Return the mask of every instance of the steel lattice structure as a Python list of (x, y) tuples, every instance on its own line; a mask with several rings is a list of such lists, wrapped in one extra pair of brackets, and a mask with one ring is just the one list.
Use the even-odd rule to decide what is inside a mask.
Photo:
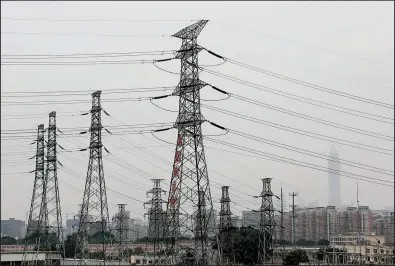
[[(43, 123), (38, 126), (36, 145), (36, 152), (35, 159), (36, 157), (35, 177), (31, 202), (29, 216), (22, 261), (22, 264), (26, 264), (30, 262), (28, 260), (36, 261), (38, 253), (41, 251), (41, 243), (44, 232), (43, 228), (45, 228), (45, 213), (48, 212), (44, 209), (45, 205), (43, 201), (45, 176), (44, 169), (44, 150), (45, 146), (44, 141), (44, 134), (45, 132)], [(35, 253), (29, 256), (29, 250), (28, 250), (30, 246), (34, 246)]]
[(152, 260), (153, 264), (161, 264), (160, 258), (157, 254), (161, 252), (161, 241), (163, 236), (165, 225), (165, 213), (162, 206), (165, 202), (162, 198), (162, 194), (167, 192), (160, 187), (161, 179), (151, 179), (154, 184), (153, 188), (147, 192), (147, 195), (152, 194), (151, 200), (144, 203), (144, 208), (146, 205), (150, 205), (148, 212), (144, 215), (148, 215), (149, 224), (147, 237), (147, 241), (145, 251), (145, 256), (149, 256), (147, 248), (149, 244), (153, 246), (153, 253)]
[(274, 263), (274, 242), (276, 238), (275, 233), (275, 227), (274, 210), (272, 198), (274, 195), (271, 190), (271, 182), (272, 178), (262, 178), (263, 188), (260, 196), (262, 199), (261, 207), (259, 211), (261, 213), (260, 226), (259, 240), (258, 253), (258, 263), (264, 264), (269, 263)]
[(179, 112), (176, 124), (178, 131), (177, 142), (168, 198), (166, 230), (164, 235), (167, 239), (166, 251), (173, 263), (184, 263), (185, 259), (179, 240), (180, 236), (191, 236), (194, 241), (194, 247), (187, 252), (188, 264), (213, 264), (217, 262), (208, 237), (215, 237), (215, 221), (211, 220), (214, 226), (209, 226), (209, 218), (213, 216), (213, 208), (202, 136), (201, 125), (204, 121), (201, 111), (200, 102), (200, 91), (206, 84), (199, 79), (198, 54), (202, 49), (197, 43), (197, 38), (208, 21), (202, 20), (185, 28), (172, 36), (182, 40), (182, 46), (176, 54), (176, 58), (181, 60), (181, 74), (180, 81), (173, 94), (179, 96)]
[(76, 250), (75, 257), (79, 263), (83, 263), (83, 259), (89, 259), (89, 251), (86, 249), (88, 244), (93, 235), (99, 234), (103, 240), (102, 251), (103, 260), (106, 261), (106, 256), (105, 256), (107, 248), (111, 246), (111, 239), (109, 236), (109, 216), (103, 167), (102, 154), (102, 143), (101, 132), (102, 128), (101, 119), (101, 112), (102, 110), (100, 100), (101, 91), (97, 91), (92, 94), (91, 122), (90, 131), (90, 144), (89, 148), (90, 152), (89, 162), (81, 211), (76, 243)]
[(232, 259), (229, 253), (229, 251), (233, 249), (232, 242), (231, 230), (232, 226), (231, 217), (232, 213), (230, 209), (230, 203), (231, 201), (229, 195), (229, 186), (222, 186), (222, 196), (220, 201), (221, 205), (221, 209), (219, 213), (220, 218), (219, 231), (219, 248), (221, 256), (221, 260), (222, 264), (229, 264)]
[(60, 255), (60, 258), (64, 258), (64, 253), (62, 219), (60, 201), (58, 180), (57, 171), (57, 144), (56, 135), (57, 131), (56, 122), (56, 112), (54, 111), (49, 114), (48, 140), (47, 143), (46, 170), (44, 186), (44, 190), (43, 201), (45, 205), (44, 210), (46, 210), (44, 218), (45, 219), (44, 238), (41, 244), (45, 246), (46, 250), (50, 252), (52, 256)]
[(119, 211), (118, 212), (113, 218), (113, 222), (115, 225), (113, 229), (113, 231), (116, 241), (118, 244), (118, 256), (119, 264), (127, 264), (129, 263), (127, 257), (125, 257), (125, 244), (127, 244), (128, 243), (130, 227), (130, 223), (131, 219), (130, 218), (127, 214), (125, 208), (126, 204), (118, 204)]

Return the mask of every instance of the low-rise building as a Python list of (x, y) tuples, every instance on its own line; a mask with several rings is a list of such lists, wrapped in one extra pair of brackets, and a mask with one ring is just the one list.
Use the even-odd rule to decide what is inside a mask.
[(19, 220), (14, 219), (16, 218), (11, 218), (8, 220), (1, 220), (1, 234), (4, 235), (11, 237), (20, 239), (20, 238), (24, 237), (23, 233), (23, 229), (25, 225), (25, 221)]

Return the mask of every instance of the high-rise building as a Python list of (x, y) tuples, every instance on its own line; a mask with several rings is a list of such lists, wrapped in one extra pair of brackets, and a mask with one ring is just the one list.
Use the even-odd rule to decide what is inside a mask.
[(394, 216), (394, 212), (391, 212), (390, 215), (389, 219), (388, 219), (386, 224), (385, 225), (385, 243), (389, 245), (394, 246), (394, 223), (395, 225)]
[(295, 239), (297, 240), (304, 239), (305, 241), (306, 237), (306, 215), (307, 209), (303, 208), (295, 208)]
[(333, 148), (329, 156), (332, 158), (328, 161), (328, 176), (329, 198), (328, 205), (333, 206), (339, 207), (341, 204), (341, 192), (340, 177), (339, 173), (340, 169), (340, 165), (338, 152)]
[(369, 233), (373, 232), (373, 217), (372, 212), (369, 208), (368, 206), (360, 206), (359, 208), (361, 224), (360, 226), (361, 228), (361, 232), (364, 232)]
[(4, 235), (19, 239), (23, 237), (22, 232), (25, 225), (25, 221), (19, 220), (15, 220), (15, 218), (11, 218), (8, 220), (1, 220), (1, 234)]
[(135, 241), (142, 238), (147, 237), (148, 233), (148, 222), (143, 220), (139, 218), (136, 218), (132, 220), (132, 222), (131, 241)]

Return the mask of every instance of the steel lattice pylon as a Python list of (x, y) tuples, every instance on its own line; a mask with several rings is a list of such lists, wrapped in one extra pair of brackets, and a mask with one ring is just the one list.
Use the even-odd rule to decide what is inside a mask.
[[(43, 200), (46, 212), (44, 218), (46, 227), (44, 227), (44, 237), (42, 240), (41, 245), (45, 247), (51, 254), (51, 256), (60, 256), (60, 258), (64, 258), (64, 253), (62, 219), (60, 201), (57, 171), (57, 145), (56, 134), (57, 130), (56, 123), (56, 112), (54, 111), (49, 114), (48, 140), (47, 143), (47, 159)], [(55, 260), (49, 260), (47, 264), (57, 261)], [(46, 257), (50, 259), (50, 256)]]
[[(32, 196), (27, 229), (25, 240), (22, 262), (22, 264), (30, 264), (30, 261), (37, 262), (37, 256), (41, 249), (41, 240), (44, 234), (45, 220), (45, 212), (46, 214), (45, 205), (43, 202), (45, 176), (44, 169), (44, 134), (45, 132), (43, 124), (39, 124), (38, 128), (36, 144), (36, 152), (35, 159), (36, 157), (35, 177)], [(32, 248), (36, 251), (30, 256), (29, 254)]]
[(232, 259), (229, 253), (233, 248), (232, 243), (231, 230), (232, 226), (231, 217), (232, 213), (230, 209), (230, 203), (231, 201), (229, 195), (229, 186), (222, 186), (222, 196), (220, 201), (221, 205), (221, 209), (219, 213), (220, 218), (219, 231), (219, 248), (221, 256), (221, 264), (229, 264)]
[(89, 252), (87, 248), (93, 235), (99, 235), (103, 241), (101, 250), (103, 260), (106, 261), (106, 250), (112, 244), (109, 235), (109, 218), (105, 183), (102, 156), (102, 146), (101, 131), (102, 127), (101, 120), (101, 112), (102, 110), (100, 100), (101, 91), (97, 91), (92, 94), (91, 122), (90, 133), (90, 153), (89, 162), (82, 205), (81, 208), (80, 218), (76, 242), (76, 249), (75, 258), (78, 259), (79, 264), (85, 263), (82, 261), (89, 258)]
[(167, 192), (160, 187), (161, 179), (151, 179), (154, 184), (153, 188), (147, 192), (147, 195), (152, 193), (152, 199), (144, 203), (144, 208), (146, 204), (151, 206), (148, 211), (145, 215), (148, 215), (149, 226), (148, 228), (147, 241), (144, 255), (147, 257), (150, 255), (148, 251), (148, 245), (153, 246), (152, 263), (155, 264), (164, 264), (160, 261), (161, 243), (162, 237), (164, 232), (165, 222), (165, 213), (162, 206), (165, 202), (162, 198), (162, 194)]
[(275, 259), (274, 256), (274, 249), (275, 231), (275, 227), (274, 210), (272, 198), (274, 195), (271, 190), (271, 182), (272, 178), (262, 178), (263, 188), (260, 196), (262, 199), (261, 207), (259, 211), (261, 213), (260, 226), (259, 240), (258, 253), (258, 263), (264, 264), (269, 263), (273, 264)]
[[(217, 263), (209, 238), (215, 236), (215, 221), (213, 217), (213, 207), (208, 176), (201, 128), (204, 118), (201, 113), (200, 100), (200, 91), (206, 84), (199, 80), (198, 53), (202, 48), (197, 45), (197, 38), (208, 21), (202, 20), (185, 28), (172, 36), (182, 39), (182, 46), (176, 55), (176, 59), (181, 59), (181, 79), (173, 94), (179, 96), (179, 112), (176, 124), (178, 131), (177, 142), (168, 198), (166, 226), (164, 237), (167, 237), (166, 254), (171, 258), (171, 263), (204, 264), (213, 264)], [(184, 254), (180, 245), (179, 236), (190, 236), (194, 241), (194, 246)], [(209, 225), (209, 217), (213, 225)]]
[(130, 227), (130, 223), (131, 219), (130, 218), (127, 214), (125, 208), (126, 204), (118, 204), (119, 212), (113, 217), (113, 221), (115, 224), (113, 231), (115, 238), (118, 243), (118, 256), (119, 264), (124, 264), (122, 265), (129, 263), (127, 257), (125, 257), (125, 244), (127, 244), (128, 243)]

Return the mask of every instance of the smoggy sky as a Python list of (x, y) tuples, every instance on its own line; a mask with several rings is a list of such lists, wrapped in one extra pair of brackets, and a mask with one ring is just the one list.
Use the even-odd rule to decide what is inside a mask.
[[(142, 52), (176, 50), (181, 46), (181, 39), (167, 37), (194, 22), (186, 20), (210, 19), (197, 40), (200, 45), (218, 54), (240, 62), (338, 91), (390, 104), (394, 104), (394, 15), (393, 2), (129, 2), (104, 2), (1, 2), (1, 51), (2, 55), (1, 84), (2, 107), (1, 112), (1, 211), (2, 219), (13, 217), (24, 220), (30, 204), (34, 178), (34, 160), (29, 160), (35, 153), (35, 145), (29, 145), (35, 140), (38, 123), (48, 126), (48, 112), (57, 111), (57, 125), (60, 130), (74, 132), (72, 136), (58, 136), (58, 143), (71, 153), (59, 149), (58, 160), (63, 164), (58, 169), (59, 186), (63, 219), (74, 214), (82, 200), (89, 153), (75, 151), (89, 146), (89, 134), (77, 134), (89, 128), (90, 117), (78, 115), (90, 109), (92, 90), (102, 90), (102, 106), (111, 116), (102, 115), (103, 125), (117, 135), (103, 134), (103, 144), (112, 154), (104, 153), (103, 159), (110, 215), (115, 214), (117, 203), (125, 203), (134, 217), (143, 217), (143, 204), (130, 198), (147, 201), (146, 192), (153, 185), (149, 178), (163, 178), (162, 187), (168, 191), (176, 138), (176, 129), (156, 134), (161, 140), (149, 134), (127, 134), (127, 128), (119, 129), (119, 125), (149, 124), (176, 121), (177, 113), (163, 110), (146, 101), (124, 101), (125, 98), (151, 97), (167, 94), (172, 91), (151, 91), (114, 94), (111, 90), (174, 86), (179, 82), (180, 60), (174, 60), (157, 64), (164, 71), (149, 63), (84, 65), (4, 65), (6, 55), (51, 55), (68, 54)], [(393, 109), (354, 100), (300, 85), (226, 62), (202, 50), (199, 55), (199, 64), (207, 69), (273, 89), (347, 108), (391, 118), (390, 123), (379, 122), (301, 102), (214, 75), (204, 70), (200, 75), (201, 80), (228, 92), (288, 110), (390, 137), (386, 140), (353, 132), (311, 121), (239, 100), (233, 97), (223, 101), (202, 101), (202, 103), (243, 115), (307, 131), (390, 150), (388, 155), (351, 147), (298, 134), (232, 116), (202, 107), (204, 118), (232, 130), (229, 134), (220, 136), (223, 132), (208, 123), (203, 124), (204, 143), (214, 205), (219, 209), (220, 185), (229, 185), (232, 212), (239, 215), (242, 210), (259, 207), (259, 200), (251, 197), (259, 194), (261, 187), (260, 178), (273, 177), (272, 189), (278, 196), (283, 185), (285, 207), (291, 204), (290, 191), (299, 192), (296, 202), (314, 202), (325, 207), (328, 202), (328, 173), (287, 163), (270, 160), (259, 155), (211, 141), (212, 139), (325, 167), (329, 164), (325, 158), (318, 158), (242, 137), (231, 133), (235, 130), (269, 140), (326, 155), (335, 147), (341, 159), (365, 165), (363, 169), (342, 164), (341, 170), (366, 177), (392, 181), (393, 187)], [(394, 188), (341, 176), (341, 199), (343, 204), (356, 204), (356, 186), (358, 181), (360, 205), (368, 205), (375, 209), (393, 205)], [(154, 102), (164, 109), (178, 111), (178, 100), (175, 96)], [(225, 96), (206, 86), (201, 93), (201, 98), (207, 100), (221, 99)], [(167, 58), (173, 55), (148, 55), (110, 60), (135, 60)], [(392, 171), (387, 174), (366, 170), (366, 165)], [(81, 91), (80, 95), (66, 94), (60, 97), (58, 91)], [(37, 91), (49, 92), (51, 96), (38, 96)], [(29, 133), (8, 134), (14, 130), (24, 130)], [(84, 58), (88, 62), (108, 59)], [(156, 159), (152, 154), (162, 157), (167, 161)], [(16, 62), (12, 57), (6, 62)], [(19, 91), (27, 94), (11, 94)], [(136, 148), (136, 144), (145, 148)]]

